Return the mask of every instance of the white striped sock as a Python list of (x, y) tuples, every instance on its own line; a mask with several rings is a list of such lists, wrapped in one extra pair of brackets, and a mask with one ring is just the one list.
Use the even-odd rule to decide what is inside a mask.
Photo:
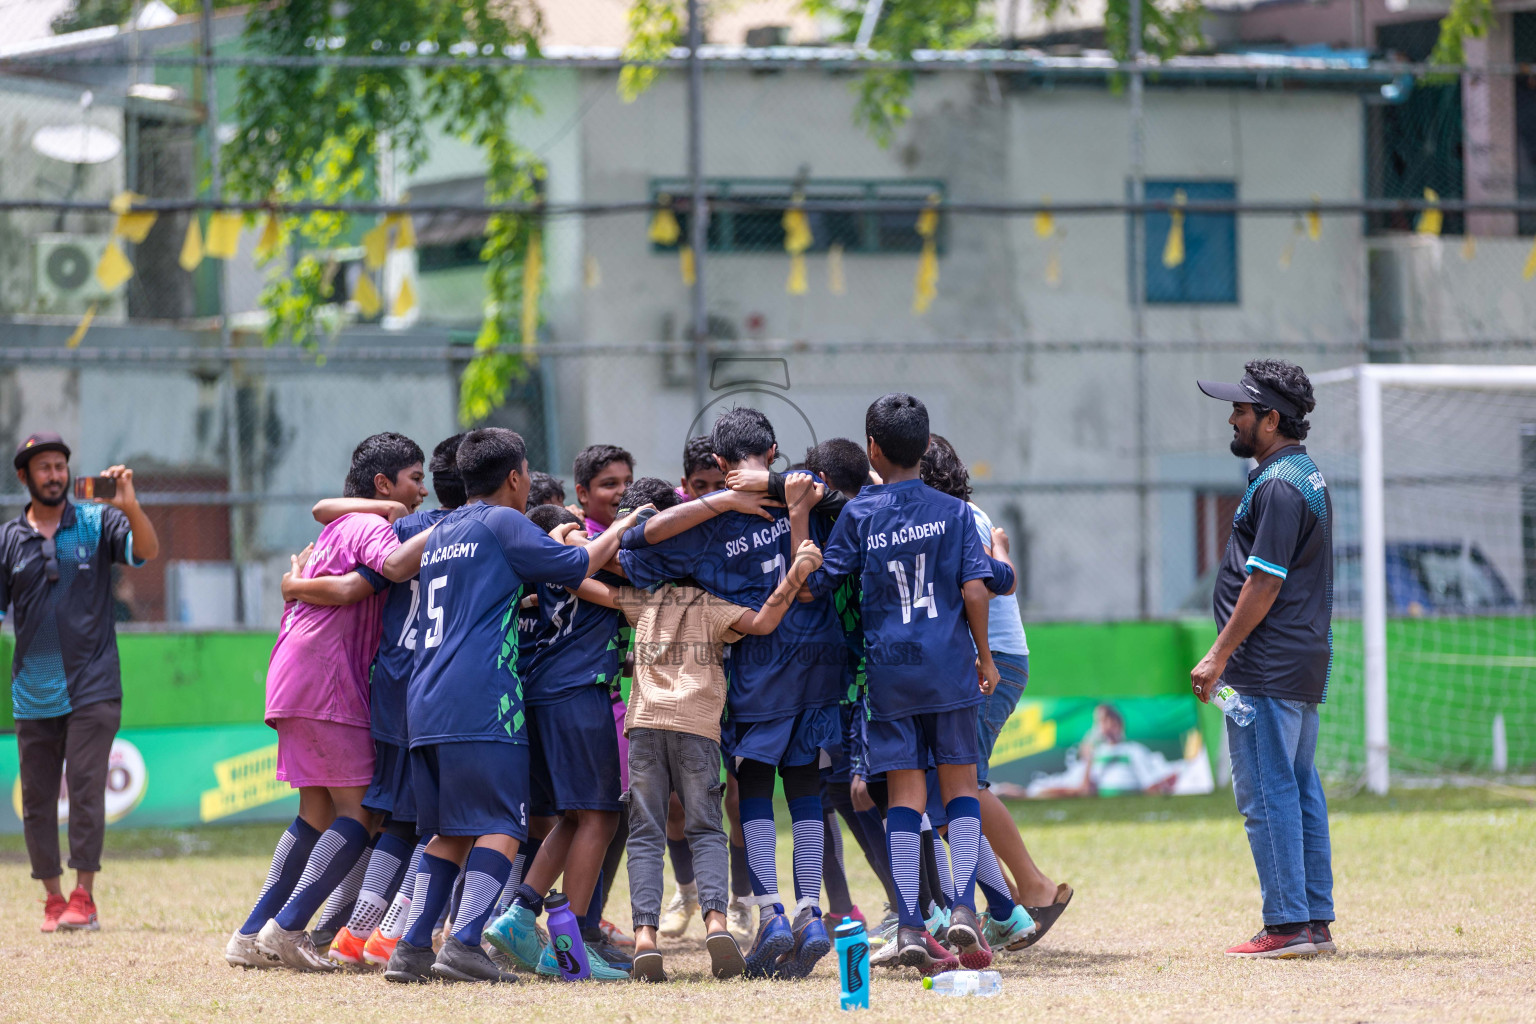
[(1008, 896), (1011, 902), (1011, 891), (1001, 869), (997, 858), (988, 840), (983, 834), (980, 840), (976, 876), (978, 882), (992, 889), (1001, 896)]
[(347, 843), (347, 839), (339, 830), (327, 829), (317, 841), (298, 883), (289, 899), (284, 906), (284, 910), (310, 886), (315, 884), (337, 854)]
[(888, 831), (888, 845), (893, 881), (907, 913), (914, 916), (918, 915), (917, 908), (921, 867), (920, 837), (918, 833), (893, 829)]
[(505, 913), (515, 897), (517, 889), (521, 882), (526, 862), (526, 854), (520, 851), (513, 860), (512, 871), (497, 900), (494, 913), (498, 915)]
[(378, 924), (389, 905), (387, 890), (400, 866), (400, 859), (389, 851), (375, 848), (369, 860), (367, 872), (357, 896), (357, 904), (346, 926), (352, 934), (366, 938)]
[(416, 871), (415, 876), (409, 913), (401, 936), (411, 930), (422, 912), (430, 883), (431, 875), (426, 871)]
[(493, 875), (483, 871), (475, 870), (466, 873), (463, 892), (460, 898), (459, 911), (454, 923), (475, 921), (492, 907), (505, 885)]
[(951, 870), (950, 853), (946, 848), (945, 839), (936, 832), (934, 838), (935, 856), (940, 884), (947, 901), (952, 907), (956, 901), (956, 891), (954, 877)]
[(977, 868), (981, 833), (980, 822), (978, 818), (967, 815), (953, 818), (949, 825), (949, 838), (954, 861), (952, 887), (957, 891), (950, 901), (974, 908), (974, 885)]
[(773, 819), (744, 819), (742, 826), (750, 870), (766, 894), (776, 893), (778, 889), (775, 855), (776, 851), (776, 835)]
[(258, 895), (257, 902), (263, 898), (277, 882), (296, 841), (294, 834), (290, 831), (285, 830), (277, 844), (268, 874)]
[(412, 880), (408, 878), (392, 902), (379, 927), (382, 938), (398, 940), (404, 934), (409, 922), (412, 900), (410, 891)]
[(796, 901), (810, 898), (819, 901), (822, 887), (825, 826), (823, 819), (819, 816), (792, 821), (793, 845), (793, 872)]
[(335, 926), (334, 918), (345, 912), (356, 903), (366, 878), (367, 870), (372, 858), (372, 847), (367, 847), (341, 882), (332, 892), (322, 907), (319, 919), (321, 925)]

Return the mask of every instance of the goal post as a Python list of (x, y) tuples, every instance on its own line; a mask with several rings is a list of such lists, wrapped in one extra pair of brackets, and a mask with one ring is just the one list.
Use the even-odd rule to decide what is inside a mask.
[[(1390, 663), (1414, 666), (1399, 698), (1425, 703), (1396, 717), (1414, 719), (1414, 770), (1432, 773), (1509, 769), (1509, 722), (1516, 724), (1518, 750), (1528, 752), (1536, 649), (1524, 642), (1536, 640), (1528, 612), (1536, 521), (1534, 467), (1527, 464), (1525, 437), (1536, 434), (1536, 366), (1363, 364), (1313, 375), (1318, 402), (1309, 448), (1332, 487), (1335, 475), (1348, 482), (1351, 460), (1357, 464), (1355, 506), (1344, 513), (1357, 532), (1358, 544), (1335, 533), (1335, 586), (1358, 565), (1358, 587), (1345, 583), (1350, 612), (1358, 609), (1358, 664), (1364, 764), (1346, 763), (1345, 771), (1362, 773), (1367, 789), (1382, 794), (1390, 789), (1393, 738), (1389, 731)], [(1427, 628), (1395, 630), (1399, 642), (1419, 648), (1393, 651), (1389, 644), (1389, 617), (1405, 608)], [(1498, 575), (1523, 566), (1518, 597)], [(1478, 578), (1449, 578), (1446, 562)], [(1405, 450), (1388, 454), (1389, 429)], [(1487, 740), (1484, 759), (1478, 734)]]

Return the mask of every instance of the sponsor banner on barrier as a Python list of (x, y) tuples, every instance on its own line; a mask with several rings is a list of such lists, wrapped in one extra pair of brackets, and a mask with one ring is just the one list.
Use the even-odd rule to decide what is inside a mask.
[(1000, 795), (1038, 798), (1117, 795), (1131, 793), (1209, 793), (1215, 788), (1212, 767), (1200, 728), (1199, 705), (1189, 696), (1156, 696), (1107, 699), (1075, 698), (1022, 699), (998, 736), (989, 765), (989, 779)]
[[(274, 778), (277, 748), (273, 730), (260, 724), (128, 730), (120, 731), (111, 748), (106, 799), (108, 825), (122, 827), (185, 826), (208, 822), (286, 821), (297, 815), (298, 792)], [(22, 807), (16, 742), (13, 735), (0, 738), (0, 783), (11, 796), (10, 801), (0, 801), (0, 832), (20, 833)], [(58, 797), (61, 826), (68, 821), (68, 790), (61, 777)]]

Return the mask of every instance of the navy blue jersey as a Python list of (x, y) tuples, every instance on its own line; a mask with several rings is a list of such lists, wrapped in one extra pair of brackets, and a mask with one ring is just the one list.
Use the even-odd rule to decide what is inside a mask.
[(975, 651), (964, 611), (961, 585), (970, 580), (987, 578), (993, 573), (967, 504), (915, 480), (868, 486), (843, 509), (824, 552), (824, 565), (810, 579), (813, 593), (830, 593), (845, 576), (859, 580), (870, 718), (883, 721), (977, 705), (981, 700), (974, 664)]
[[(788, 571), (792, 558), (789, 518), (783, 509), (769, 509), (773, 522), (751, 514), (727, 511), (681, 534), (652, 545), (645, 543), (642, 524), (627, 531), (619, 559), (632, 584), (646, 589), (662, 581), (691, 577), (702, 589), (716, 597), (744, 607), (760, 608)], [(830, 598), (791, 605), (776, 631), (765, 636), (751, 635), (728, 647), (725, 662), (728, 684), (726, 716), (743, 721), (775, 720), (811, 708), (835, 705), (844, 691), (843, 675), (847, 657), (843, 631)], [(812, 518), (812, 538), (828, 527)]]
[(620, 611), (578, 599), (562, 585), (545, 583), (537, 587), (538, 597), (533, 630), (534, 649), (528, 665), (521, 672), (525, 704), (531, 705), (549, 704), (564, 700), (583, 688), (597, 684), (610, 687), (617, 679), (623, 655), (619, 641)]
[[(356, 569), (378, 588), (389, 587), (382, 614), (382, 632), (379, 648), (370, 670), (370, 730), (375, 739), (402, 746), (407, 743), (406, 690), (412, 669), (416, 647), (419, 580), (414, 578), (407, 583), (393, 585), (364, 565)], [(443, 519), (450, 511), (442, 508), (417, 512), (393, 522), (394, 533), (402, 543)]]
[(589, 561), (583, 548), (562, 545), (513, 509), (476, 502), (449, 513), (433, 532), (423, 557), (419, 580), (420, 592), (416, 662), (407, 693), (411, 747), (447, 742), (496, 740), (526, 744), (524, 703), (518, 663), (518, 605), (526, 584), (550, 582), (576, 588), (585, 577)]

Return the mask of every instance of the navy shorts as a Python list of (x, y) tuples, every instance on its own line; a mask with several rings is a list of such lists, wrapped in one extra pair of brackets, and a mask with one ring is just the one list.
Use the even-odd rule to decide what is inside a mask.
[(926, 773), (927, 798), (924, 812), (927, 816), (932, 827), (936, 830), (945, 828), (948, 823), (946, 806), (939, 786), (936, 769), (929, 769)]
[(845, 704), (838, 706), (839, 734), (836, 749), (826, 748), (832, 763), (824, 774), (824, 780), (833, 783), (850, 783), (854, 775), (865, 776), (864, 730), (865, 710), (862, 703)]
[(529, 744), (530, 812), (536, 816), (549, 816), (572, 810), (619, 811), (621, 790), (619, 754), (613, 707), (607, 687), (594, 685), (579, 691), (559, 703), (531, 705), (526, 707)]
[(721, 726), (721, 748), (729, 758), (745, 758), (776, 766), (795, 766), (821, 763), (822, 751), (834, 749), (839, 745), (840, 724), (837, 705), (806, 710), (791, 718), (750, 722), (728, 719)]
[(526, 745), (491, 741), (461, 741), (413, 747), (410, 751), (410, 774), (417, 812), (417, 829), (421, 835), (465, 836), (506, 835), (526, 840), (529, 767), (529, 749)]
[(979, 752), (978, 781), (981, 788), (988, 788), (988, 767), (993, 750), (1000, 733), (1017, 706), (1026, 686), (1028, 677), (1028, 656), (1009, 654), (993, 651), (993, 658), (1000, 675), (1000, 682), (992, 694), (984, 697), (978, 709), (977, 723)]
[(399, 745), (375, 739), (374, 775), (361, 803), (365, 808), (389, 816), (392, 821), (416, 822), (416, 807), (411, 782), (409, 749)]
[(872, 720), (865, 723), (869, 772), (874, 775), (896, 770), (926, 770), (939, 764), (975, 765), (979, 761), (976, 707), (972, 705), (954, 710), (921, 714), (887, 721)]

